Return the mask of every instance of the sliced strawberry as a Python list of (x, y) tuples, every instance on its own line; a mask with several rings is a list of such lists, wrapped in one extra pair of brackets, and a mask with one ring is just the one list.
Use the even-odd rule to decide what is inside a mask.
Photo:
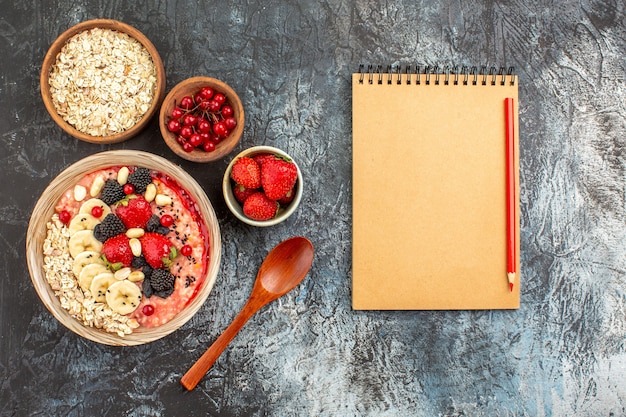
[(152, 232), (146, 233), (139, 239), (141, 243), (143, 256), (150, 266), (154, 268), (169, 268), (173, 259), (176, 257), (177, 252), (175, 247), (171, 243), (167, 237), (158, 233)]
[(297, 180), (297, 166), (290, 160), (276, 157), (272, 159), (268, 159), (263, 162), (263, 167), (261, 173), (261, 181), (263, 189), (268, 198), (274, 200), (278, 200), (284, 197), (294, 186)]
[(112, 269), (116, 270), (121, 268), (130, 266), (133, 259), (133, 254), (129, 242), (129, 238), (124, 234), (120, 234), (106, 240), (103, 245), (101, 251)]
[(235, 182), (242, 185), (247, 188), (254, 189), (261, 187), (261, 171), (259, 166), (251, 157), (241, 157), (233, 164), (230, 176)]
[(249, 218), (255, 220), (263, 221), (271, 219), (276, 216), (279, 205), (277, 201), (269, 199), (263, 192), (256, 192), (247, 198), (243, 205), (243, 213)]
[(148, 221), (152, 215), (152, 211), (149, 201), (148, 203), (142, 195), (132, 195), (127, 198), (122, 200), (117, 206), (115, 213), (122, 221), (127, 228), (145, 228)]

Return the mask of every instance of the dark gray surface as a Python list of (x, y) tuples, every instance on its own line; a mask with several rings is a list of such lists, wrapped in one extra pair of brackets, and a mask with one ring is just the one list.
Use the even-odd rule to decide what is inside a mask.
[[(626, 361), (625, 104), (626, 21), (623, 1), (426, 1), (238, 1), (232, 2), (0, 1), (0, 159), (3, 175), (0, 185), (0, 415), (310, 416), (626, 416)], [(351, 249), (351, 107), (350, 74), (362, 63), (403, 63), (515, 66), (520, 78), (522, 305), (517, 312), (353, 312), (350, 307)], [(65, 167), (84, 156), (107, 149), (142, 149), (178, 162), (200, 182), (217, 210), (223, 237), (223, 263), (214, 290), (198, 315), (176, 333), (146, 346), (122, 348), (99, 345), (80, 338), (60, 325), (40, 302), (30, 282), (25, 259), (25, 234), (32, 208), (46, 185)], [(93, 18), (115, 18), (135, 26), (153, 40), (165, 63), (169, 88), (190, 75), (212, 75), (230, 84), (239, 93), (247, 113), (244, 139), (235, 151), (261, 143), (280, 147), (296, 158), (305, 176), (305, 197), (297, 213), (284, 224), (263, 230), (245, 226), (228, 213), (220, 193), (220, 179), (228, 160), (199, 166), (179, 159), (162, 142), (155, 119), (140, 136), (118, 145), (98, 146), (71, 139), (53, 124), (41, 101), (38, 86), (40, 66), (46, 51), (57, 35), (75, 23)], [(228, 324), (247, 298), (262, 257), (279, 241), (297, 233), (311, 238), (317, 251), (312, 272), (298, 289), (253, 317), (194, 392), (184, 393), (178, 381), (184, 372)], [(372, 128), (380, 128), (385, 121), (372, 120)], [(385, 151), (384, 143), (371, 152)]]

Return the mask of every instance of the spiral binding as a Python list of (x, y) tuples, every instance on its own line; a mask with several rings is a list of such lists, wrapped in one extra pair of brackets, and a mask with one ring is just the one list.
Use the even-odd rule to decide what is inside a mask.
[(437, 85), (493, 85), (505, 86), (508, 77), (510, 86), (515, 85), (515, 79), (514, 67), (490, 67), (464, 66), (460, 67), (445, 65), (442, 70), (439, 66), (419, 65), (405, 65), (403, 70), (402, 65), (386, 65), (384, 72), (382, 65), (369, 65), (359, 64), (359, 83), (378, 84), (400, 84), (404, 83), (408, 85), (413, 83), (417, 85), (423, 84), (428, 85), (432, 84)]

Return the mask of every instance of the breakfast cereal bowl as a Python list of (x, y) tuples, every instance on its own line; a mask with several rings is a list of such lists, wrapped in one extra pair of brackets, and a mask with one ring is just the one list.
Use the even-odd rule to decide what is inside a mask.
[(35, 206), (28, 227), (26, 243), (28, 269), (35, 289), (47, 309), (66, 327), (79, 335), (96, 342), (119, 346), (144, 344), (166, 336), (185, 324), (200, 308), (210, 294), (218, 273), (221, 256), (221, 241), (219, 225), (210, 201), (195, 180), (179, 167), (160, 157), (149, 153), (131, 150), (118, 150), (99, 153), (78, 161), (59, 174), (44, 191)]
[[(253, 226), (264, 227), (276, 225), (284, 221), (292, 215), (296, 210), (301, 200), (303, 192), (303, 177), (300, 169), (292, 157), (285, 152), (277, 148), (269, 146), (256, 146), (247, 149), (239, 153), (229, 164), (226, 169), (223, 177), (222, 186), (223, 194), (226, 204), (231, 212), (240, 220), (245, 223)], [(262, 186), (256, 190), (246, 190), (232, 178), (233, 166), (242, 158), (250, 158), (257, 161), (260, 170), (263, 171), (263, 159), (269, 156), (274, 157), (282, 163), (288, 162), (293, 165), (293, 170), (295, 173), (295, 183), (285, 198), (280, 198), (275, 201), (277, 209), (275, 213), (269, 218), (251, 218), (246, 213), (246, 202), (250, 195), (259, 193), (267, 194), (267, 190), (263, 190)], [(239, 194), (235, 193), (235, 187), (240, 187), (244, 191)], [(274, 200), (277, 196), (271, 196), (270, 200)], [(262, 197), (258, 198), (262, 201), (266, 199)]]
[(184, 80), (174, 86), (164, 99), (159, 115), (159, 124), (162, 137), (170, 149), (181, 158), (191, 161), (201, 163), (216, 161), (230, 153), (239, 142), (242, 136), (245, 122), (245, 116), (242, 103), (236, 92), (227, 84), (215, 78), (204, 76), (199, 76)]
[(40, 88), (44, 105), (54, 121), (68, 134), (78, 139), (93, 143), (105, 144), (122, 142), (134, 136), (142, 130), (157, 112), (165, 94), (166, 77), (163, 64), (157, 50), (147, 37), (130, 25), (111, 19), (96, 19), (80, 23), (66, 30), (53, 42), (44, 58), (40, 75)]

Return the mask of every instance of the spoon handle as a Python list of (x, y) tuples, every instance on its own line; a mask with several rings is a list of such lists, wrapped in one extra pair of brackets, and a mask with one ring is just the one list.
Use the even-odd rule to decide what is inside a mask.
[(259, 309), (262, 305), (253, 299), (249, 299), (242, 309), (232, 322), (187, 372), (181, 379), (181, 384), (188, 390), (193, 390), (215, 362), (228, 345), (246, 323)]

